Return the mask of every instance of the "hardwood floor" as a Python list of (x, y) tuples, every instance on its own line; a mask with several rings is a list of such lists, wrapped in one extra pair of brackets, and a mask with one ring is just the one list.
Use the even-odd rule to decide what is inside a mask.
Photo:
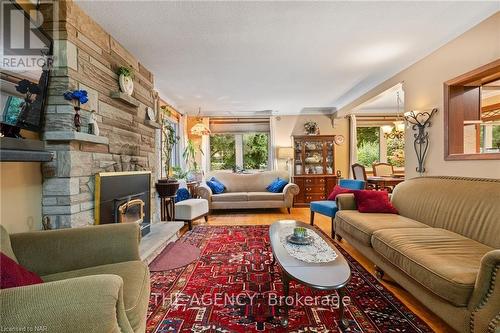
[[(309, 208), (293, 208), (290, 215), (285, 209), (251, 210), (239, 210), (217, 211), (212, 212), (209, 218), (208, 225), (267, 225), (282, 219), (294, 219), (309, 223)], [(456, 332), (435, 315), (411, 295), (388, 277), (384, 277), (382, 284), (392, 292), (410, 309), (427, 323), (436, 332)], [(374, 265), (365, 257), (344, 240), (337, 243), (347, 251), (373, 275), (375, 276)], [(331, 225), (330, 218), (317, 214), (315, 215), (315, 224), (329, 235), (331, 232)], [(201, 219), (193, 223), (199, 225), (205, 224), (205, 220)]]

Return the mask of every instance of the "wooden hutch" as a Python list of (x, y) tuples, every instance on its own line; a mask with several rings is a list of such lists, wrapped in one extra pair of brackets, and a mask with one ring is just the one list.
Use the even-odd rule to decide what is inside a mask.
[(337, 183), (337, 179), (335, 165), (335, 135), (303, 135), (299, 136), (293, 136), (293, 147), (294, 151), (293, 170), (293, 182), (299, 186), (300, 192), (294, 199), (295, 206), (308, 206), (311, 201), (326, 200), (330, 192)]

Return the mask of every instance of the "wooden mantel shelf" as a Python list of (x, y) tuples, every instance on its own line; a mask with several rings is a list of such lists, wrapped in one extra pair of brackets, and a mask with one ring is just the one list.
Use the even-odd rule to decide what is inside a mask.
[(108, 138), (102, 136), (98, 136), (90, 134), (73, 131), (50, 131), (44, 133), (44, 140), (49, 141), (76, 141), (107, 145), (109, 142)]

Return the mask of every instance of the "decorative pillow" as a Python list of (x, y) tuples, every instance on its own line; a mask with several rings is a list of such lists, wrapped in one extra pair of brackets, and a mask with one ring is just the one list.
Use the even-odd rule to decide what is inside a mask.
[(176, 193), (175, 201), (176, 203), (182, 201), (192, 198), (191, 197), (189, 190), (186, 188), (179, 188)]
[(387, 213), (398, 214), (398, 211), (394, 207), (389, 200), (388, 193), (385, 191), (359, 190), (354, 192), (355, 199), (357, 207), (359, 212), (366, 213)]
[(211, 178), (211, 179), (206, 182), (210, 189), (212, 190), (213, 194), (219, 194), (224, 192), (226, 188), (221, 182), (214, 177)]
[(278, 178), (274, 180), (271, 184), (266, 187), (266, 189), (270, 192), (275, 193), (279, 193), (283, 192), (283, 190), (288, 183), (288, 181), (281, 179), (278, 176)]
[(340, 185), (335, 185), (335, 186), (332, 191), (329, 195), (327, 199), (327, 200), (331, 200), (334, 201), (339, 194), (353, 193), (359, 190), (354, 190), (339, 186)]
[(43, 280), (36, 274), (27, 270), (5, 254), (0, 251), (0, 289), (4, 289), (43, 283)]

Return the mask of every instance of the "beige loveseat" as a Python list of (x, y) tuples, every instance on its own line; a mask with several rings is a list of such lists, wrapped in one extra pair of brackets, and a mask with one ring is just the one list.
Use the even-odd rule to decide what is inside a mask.
[(445, 177), (422, 177), (406, 181), (395, 187), (391, 200), (401, 215), (386, 214), (358, 213), (352, 193), (341, 195), (336, 199), (339, 210), (335, 218), (335, 230), (338, 236), (346, 240), (377, 265), (381, 276), (386, 273), (456, 330), (463, 332), (500, 332), (500, 180)]
[(282, 193), (272, 193), (266, 190), (266, 187), (274, 180), (279, 177), (288, 181), (289, 177), (287, 172), (273, 171), (258, 172), (249, 174), (239, 173), (234, 173), (226, 171), (210, 172), (205, 179), (210, 180), (213, 176), (226, 186), (224, 193), (218, 194), (213, 194), (211, 190), (206, 184), (202, 184), (198, 189), (198, 195), (209, 202), (210, 209), (229, 209), (252, 208), (275, 208), (286, 207), (289, 212), (293, 204), (293, 197), (299, 193), (299, 188), (296, 184), (288, 183), (285, 187)]

